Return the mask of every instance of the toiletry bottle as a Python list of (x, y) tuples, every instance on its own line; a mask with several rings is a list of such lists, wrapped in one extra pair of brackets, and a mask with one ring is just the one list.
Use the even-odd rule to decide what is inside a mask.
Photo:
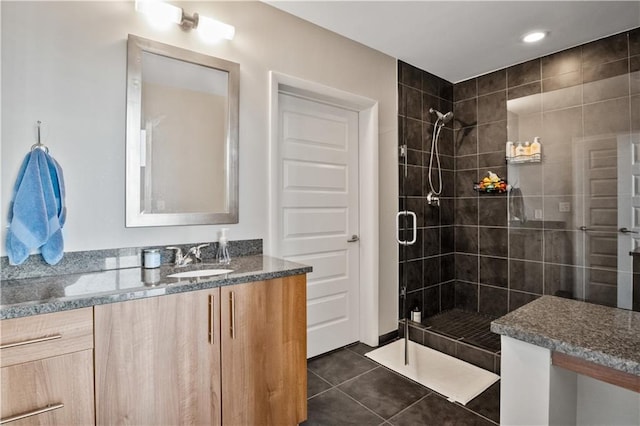
[(532, 158), (536, 160), (540, 160), (541, 158), (541, 150), (540, 137), (535, 137), (533, 142), (531, 145), (531, 154)]
[(416, 307), (413, 308), (411, 312), (411, 320), (418, 323), (421, 323), (421, 313), (420, 308), (416, 306)]
[(519, 142), (515, 149), (515, 156), (517, 157), (521, 157), (525, 155), (525, 151), (523, 146), (522, 143)]
[(511, 159), (514, 156), (515, 152), (514, 145), (512, 141), (508, 141), (506, 142), (505, 155), (507, 159)]
[(149, 248), (143, 250), (143, 268), (148, 269), (152, 269), (159, 268), (161, 264), (161, 255), (159, 249), (153, 249)]
[(529, 156), (531, 155), (531, 149), (530, 142), (528, 141), (526, 141), (524, 147), (524, 155), (528, 157)]
[(228, 243), (227, 234), (228, 228), (223, 228), (220, 233), (220, 238), (219, 236), (218, 244), (217, 257), (218, 263), (227, 265), (231, 261), (228, 249)]

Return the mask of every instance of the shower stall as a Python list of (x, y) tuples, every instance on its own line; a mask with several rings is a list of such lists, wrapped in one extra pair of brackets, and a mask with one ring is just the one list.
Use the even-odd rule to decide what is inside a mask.
[[(467, 197), (456, 200), (460, 196), (456, 178), (456, 167), (466, 166), (456, 162), (456, 151), (461, 151), (454, 133), (467, 136), (464, 131), (457, 131), (473, 122), (463, 113), (458, 117), (453, 110), (453, 84), (404, 63), (399, 63), (399, 206), (398, 210), (399, 284), (399, 334), (403, 337), (461, 359), (493, 372), (499, 369), (499, 336), (490, 333), (489, 325), (494, 316), (478, 313), (477, 300), (464, 282), (457, 282), (456, 268), (471, 269), (471, 260), (456, 254), (456, 243), (460, 249), (463, 240), (473, 244), (473, 239), (465, 239), (466, 229), (456, 227), (456, 214), (466, 214)], [(475, 172), (467, 181), (470, 189), (476, 179)], [(416, 318), (416, 312), (420, 312), (419, 321), (411, 321)]]
[[(406, 148), (399, 158), (399, 211), (415, 212), (415, 227), (408, 214), (400, 222), (400, 236), (417, 240), (413, 245), (399, 245), (399, 334), (497, 373), (500, 367), (499, 337), (489, 332), (490, 321), (545, 295), (565, 297), (626, 309), (638, 309), (640, 288), (634, 288), (631, 252), (640, 252), (640, 197), (635, 184), (640, 176), (640, 117), (638, 110), (639, 69), (622, 67), (615, 73), (591, 73), (587, 79), (552, 86), (543, 82), (564, 81), (568, 68), (597, 70), (613, 59), (601, 54), (615, 44), (618, 63), (631, 63), (638, 33), (636, 29), (454, 84), (403, 62), (398, 63), (399, 144)], [(539, 141), (542, 154), (531, 161), (512, 161), (506, 158), (506, 141), (524, 145)], [(476, 183), (490, 172), (504, 178), (515, 191), (505, 194), (476, 192)], [(412, 311), (421, 311), (420, 321), (406, 321)]]
[[(396, 239), (400, 247), (402, 259), (406, 259), (409, 252), (423, 254), (423, 245), (422, 238), (418, 239), (419, 227), (424, 225), (423, 214), (420, 215), (420, 223), (416, 211), (409, 209), (414, 205), (419, 205), (409, 201), (407, 193), (413, 193), (408, 186), (416, 184), (409, 179), (409, 167), (410, 147), (416, 147), (415, 141), (410, 145), (407, 140), (408, 132), (408, 119), (405, 114), (402, 123), (402, 132), (403, 138), (399, 150), (399, 155), (401, 162), (400, 182), (401, 188), (401, 205), (396, 217), (397, 235)], [(442, 165), (439, 150), (439, 140), (442, 129), (453, 117), (453, 112), (450, 111), (444, 114), (434, 108), (430, 108), (428, 113), (433, 114), (436, 118), (431, 129), (431, 138), (429, 148), (428, 164), (426, 175), (419, 171), (421, 184), (428, 182), (429, 191), (426, 197), (428, 205), (436, 209), (440, 207), (440, 197), (443, 193)], [(404, 316), (403, 321), (405, 345), (405, 364), (408, 364), (408, 347), (406, 343), (409, 338), (409, 319), (421, 323), (421, 307), (412, 302), (411, 309), (408, 309), (409, 290), (410, 286), (408, 273), (401, 274), (400, 295), (402, 302), (401, 310)], [(420, 146), (424, 147), (425, 141), (423, 140)], [(425, 163), (428, 158), (423, 153)], [(422, 213), (422, 209), (418, 208), (418, 212)], [(412, 247), (417, 243), (419, 247)], [(414, 170), (412, 176), (416, 174)], [(405, 102), (405, 111), (407, 106)]]

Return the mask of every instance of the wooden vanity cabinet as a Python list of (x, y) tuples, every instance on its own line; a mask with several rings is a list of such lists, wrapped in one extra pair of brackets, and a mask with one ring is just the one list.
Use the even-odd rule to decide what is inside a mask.
[(14, 425), (85, 425), (94, 423), (93, 372), (93, 324), (92, 307), (75, 310), (0, 321), (0, 373), (1, 395), (0, 415), (2, 423)]
[(306, 320), (306, 275), (299, 275), (283, 278), (225, 287), (221, 287), (222, 365), (222, 419), (224, 425), (296, 425), (307, 419)]
[(219, 288), (96, 306), (94, 310), (95, 336), (96, 425), (176, 425), (180, 424), (221, 425), (220, 387)]
[(277, 279), (105, 305), (95, 306), (95, 345), (96, 421), (98, 425), (122, 424), (139, 425), (147, 424), (252, 425), (296, 425), (306, 419), (306, 276), (299, 275)]

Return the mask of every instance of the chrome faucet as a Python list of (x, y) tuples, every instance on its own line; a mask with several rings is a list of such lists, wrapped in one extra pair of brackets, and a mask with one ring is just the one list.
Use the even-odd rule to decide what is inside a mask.
[(183, 267), (195, 261), (195, 263), (202, 263), (201, 253), (201, 249), (205, 247), (209, 246), (209, 244), (202, 244), (200, 245), (194, 246), (189, 249), (186, 254), (183, 254), (182, 248), (173, 246), (166, 247), (166, 249), (175, 250), (175, 255), (174, 266), (179, 267)]
[(174, 250), (175, 251), (175, 255), (174, 266), (181, 267), (187, 266), (188, 264), (192, 262), (192, 260), (190, 257), (190, 252), (185, 255), (184, 255), (181, 248), (173, 246), (168, 246), (170, 247), (166, 247), (166, 249)]
[(195, 246), (190, 248), (186, 256), (193, 255), (195, 263), (200, 263), (202, 262), (201, 253), (201, 249), (209, 246), (210, 244), (206, 243), (208, 244), (203, 244)]

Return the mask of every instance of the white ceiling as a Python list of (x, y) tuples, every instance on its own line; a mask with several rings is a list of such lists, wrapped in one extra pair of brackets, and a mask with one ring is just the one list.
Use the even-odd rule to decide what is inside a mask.
[[(336, 0), (314, 1), (277, 1), (266, 1), (275, 7), (456, 83), (492, 71), (640, 26), (640, 1), (416, 1), (346, 1)], [(522, 35), (533, 30), (543, 30), (549, 33), (546, 39), (533, 45), (526, 45), (520, 40)]]

